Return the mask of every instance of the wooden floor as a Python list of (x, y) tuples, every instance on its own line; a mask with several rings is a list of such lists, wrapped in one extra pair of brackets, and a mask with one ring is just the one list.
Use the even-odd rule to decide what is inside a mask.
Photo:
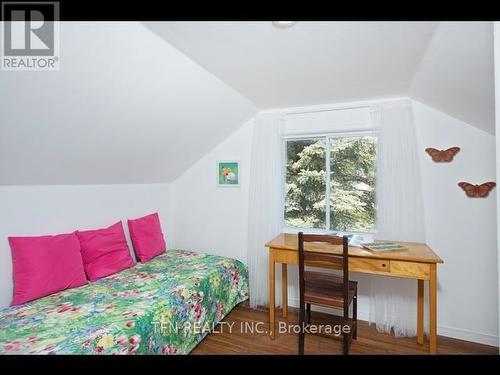
[[(266, 332), (268, 328), (268, 314), (266, 310), (258, 310), (250, 309), (246, 304), (240, 304), (230, 313), (216, 329), (216, 331), (210, 334), (193, 350), (191, 354), (297, 354), (298, 336), (292, 332), (288, 333), (277, 333), (275, 340), (271, 340)], [(428, 342), (422, 346), (418, 345), (415, 338), (396, 338), (391, 335), (378, 333), (373, 325), (369, 326), (367, 322), (359, 321), (358, 334), (358, 339), (352, 342), (350, 354), (428, 354)], [(498, 354), (498, 348), (455, 339), (438, 336), (438, 354)], [(342, 354), (341, 339), (324, 337), (316, 335), (308, 334), (305, 340), (305, 354)], [(289, 308), (289, 317), (285, 320), (281, 318), (281, 311), (277, 311), (276, 330), (280, 321), (292, 325), (298, 321), (297, 309)], [(312, 312), (312, 322), (318, 324), (325, 322), (326, 314)], [(261, 333), (245, 332), (245, 325), (249, 326), (261, 331)]]

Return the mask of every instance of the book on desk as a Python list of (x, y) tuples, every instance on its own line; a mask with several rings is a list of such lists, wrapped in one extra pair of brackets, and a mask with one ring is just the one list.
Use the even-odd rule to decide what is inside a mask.
[(372, 252), (377, 253), (393, 251), (404, 251), (409, 249), (404, 246), (395, 242), (383, 241), (385, 242), (375, 242), (372, 234), (352, 234), (341, 232), (336, 232), (335, 235), (340, 236), (346, 235), (348, 238), (349, 246), (353, 246), (366, 249)]
[(408, 250), (406, 247), (394, 242), (371, 242), (369, 243), (364, 243), (362, 244), (363, 248), (376, 253), (380, 252), (395, 251), (403, 251)]

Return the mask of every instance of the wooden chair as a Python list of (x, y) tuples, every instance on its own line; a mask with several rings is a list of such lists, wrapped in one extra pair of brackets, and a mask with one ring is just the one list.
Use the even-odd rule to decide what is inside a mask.
[[(299, 259), (299, 281), (300, 299), (299, 322), (300, 328), (298, 350), (300, 354), (304, 354), (305, 329), (310, 325), (311, 311), (311, 305), (316, 305), (343, 310), (343, 314), (339, 320), (342, 327), (347, 324), (350, 328), (348, 333), (342, 333), (343, 339), (343, 354), (348, 354), (352, 339), (357, 339), (357, 281), (349, 281), (348, 252), (348, 236), (339, 237), (324, 235), (305, 234), (299, 232), (298, 237)], [(342, 254), (332, 254), (318, 253), (304, 250), (304, 242), (319, 242), (342, 246)], [(342, 270), (342, 277), (325, 273), (305, 270), (305, 264), (321, 267), (320, 266)], [(349, 317), (349, 308), (352, 302), (353, 306), (352, 320)]]

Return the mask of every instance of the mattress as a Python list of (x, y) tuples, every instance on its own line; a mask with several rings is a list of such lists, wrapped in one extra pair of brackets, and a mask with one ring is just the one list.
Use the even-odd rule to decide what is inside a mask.
[(139, 263), (134, 267), (81, 287), (61, 292), (21, 305), (0, 310), (0, 354), (187, 354), (238, 304), (248, 298), (248, 273), (244, 264), (234, 259), (182, 250), (168, 250), (167, 252), (144, 264)]

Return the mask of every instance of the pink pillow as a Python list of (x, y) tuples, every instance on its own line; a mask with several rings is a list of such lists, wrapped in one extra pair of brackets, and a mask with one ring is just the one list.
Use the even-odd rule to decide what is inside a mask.
[(80, 244), (82, 257), (85, 271), (89, 280), (94, 281), (134, 266), (134, 262), (129, 251), (121, 221), (107, 228), (82, 231), (76, 231)]
[(154, 213), (134, 220), (128, 220), (128, 226), (135, 253), (138, 259), (143, 263), (148, 261), (166, 251), (166, 243), (163, 235), (158, 213)]
[(11, 305), (17, 305), (67, 289), (81, 286), (87, 284), (80, 251), (80, 244), (76, 235), (72, 233), (49, 236), (29, 237), (8, 237), (12, 254), (14, 289), (14, 294)]

